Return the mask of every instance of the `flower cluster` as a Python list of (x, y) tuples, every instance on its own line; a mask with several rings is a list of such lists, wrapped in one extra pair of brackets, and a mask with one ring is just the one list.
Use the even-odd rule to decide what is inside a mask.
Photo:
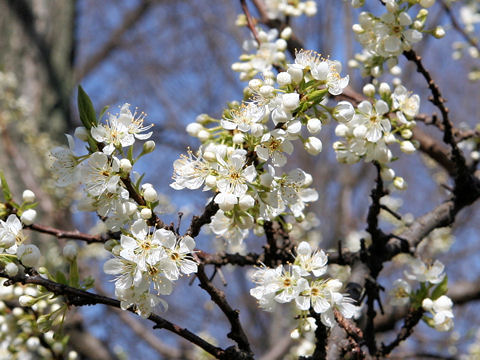
[[(424, 26), (429, 12), (423, 8), (419, 10), (414, 18), (408, 13), (414, 2), (403, 0), (388, 0), (384, 2), (387, 12), (378, 17), (368, 12), (359, 13), (359, 24), (354, 24), (352, 28), (357, 39), (364, 49), (364, 51), (361, 56), (356, 57), (362, 64), (363, 71), (362, 76), (372, 76), (377, 77), (381, 75), (383, 71), (383, 64), (386, 62), (389, 69), (397, 65), (398, 61), (398, 57), (403, 51), (410, 50), (414, 44), (419, 42), (423, 38)], [(418, 1), (419, 5), (423, 7), (429, 7), (433, 5), (433, 1)], [(362, 1), (354, 1), (354, 6), (359, 7), (364, 5)], [(438, 36), (441, 29), (436, 29), (433, 33)]]
[[(410, 140), (412, 136), (412, 129), (415, 124), (414, 117), (418, 114), (420, 99), (418, 95), (409, 93), (404, 86), (398, 85), (392, 93), (387, 83), (381, 83), (378, 87), (379, 99), (375, 99), (376, 89), (374, 85), (369, 84), (364, 87), (364, 92), (370, 99), (363, 101), (355, 109), (351, 103), (344, 101), (340, 102), (333, 111), (334, 117), (339, 123), (335, 130), (336, 135), (345, 139), (333, 143), (338, 162), (351, 164), (363, 159), (368, 162), (375, 161), (382, 165), (382, 176), (384, 180), (389, 181), (393, 180), (393, 184), (399, 189), (404, 190), (407, 186), (401, 177), (395, 177), (394, 171), (389, 167), (389, 163), (394, 159), (388, 145), (399, 143), (401, 151), (408, 154), (413, 153), (416, 149), (414, 143)], [(400, 135), (400, 140), (396, 135)]]
[(287, 48), (287, 41), (288, 37), (291, 32), (291, 28), (287, 28), (283, 30), (279, 38), (277, 29), (272, 29), (266, 32), (258, 28), (258, 38), (259, 44), (256, 39), (251, 39), (244, 42), (243, 49), (246, 53), (240, 56), (240, 62), (236, 62), (232, 64), (232, 70), (239, 72), (240, 80), (247, 81), (253, 78), (259, 73), (263, 74), (264, 73), (271, 70), (275, 66), (284, 66), (286, 58), (285, 51)]
[[(178, 238), (172, 231), (164, 229), (157, 229), (152, 231), (144, 220), (138, 219), (131, 227), (127, 235), (121, 234), (120, 244), (115, 245), (112, 249), (112, 253), (116, 255), (113, 259), (108, 260), (104, 265), (104, 270), (106, 274), (116, 275), (115, 286), (115, 294), (121, 301), (121, 306), (124, 310), (134, 305), (137, 312), (144, 317), (148, 317), (156, 305), (161, 304), (166, 309), (168, 304), (156, 295), (168, 295), (173, 291), (173, 281), (178, 280), (182, 274), (188, 275), (197, 272), (197, 265), (191, 255), (195, 246), (194, 240), (189, 236)], [(157, 294), (152, 294), (149, 289), (153, 286)]]
[[(131, 197), (124, 182), (128, 177), (133, 165), (138, 159), (133, 159), (132, 150), (125, 156), (124, 147), (133, 147), (135, 139), (146, 140), (151, 136), (151, 132), (143, 133), (152, 127), (143, 125), (145, 115), (143, 113), (138, 116), (130, 111), (129, 104), (124, 104), (121, 108), (120, 113), (116, 115), (109, 114), (106, 124), (96, 124), (90, 128), (84, 127), (77, 128), (74, 134), (77, 138), (88, 143), (90, 152), (80, 156), (76, 156), (73, 136), (67, 135), (69, 147), (57, 147), (50, 151), (53, 158), (52, 169), (56, 177), (56, 184), (61, 187), (81, 184), (83, 194), (78, 204), (78, 209), (84, 211), (96, 211), (103, 220), (106, 230), (118, 231), (124, 226), (132, 223), (139, 218), (149, 219), (152, 215), (152, 211), (158, 199), (158, 195), (150, 184), (143, 184), (141, 190), (146, 201), (145, 205), (141, 207)], [(139, 157), (153, 150), (155, 145), (153, 141), (149, 141), (144, 144), (143, 150)], [(140, 184), (134, 184), (137, 188)]]
[(257, 299), (260, 307), (268, 311), (272, 311), (276, 303), (288, 303), (294, 301), (298, 310), (306, 313), (311, 307), (315, 313), (320, 314), (322, 323), (326, 326), (333, 327), (335, 323), (333, 310), (337, 309), (348, 319), (355, 315), (357, 307), (353, 304), (353, 300), (341, 292), (343, 285), (338, 279), (327, 279), (323, 277), (327, 271), (327, 257), (323, 251), (313, 251), (307, 242), (301, 242), (297, 249), (297, 255), (293, 264), (286, 267), (280, 265), (274, 269), (263, 267), (256, 270), (252, 275), (252, 280), (258, 285), (250, 290), (250, 294)]
[(309, 1), (303, 1), (299, 0), (295, 1), (283, 0), (266, 0), (265, 5), (267, 13), (268, 18), (272, 20), (277, 19), (282, 19), (287, 16), (291, 16), (296, 17), (300, 16), (304, 14), (308, 16), (314, 16), (317, 11), (317, 5), (315, 1), (307, 0)]
[[(23, 265), (27, 267), (33, 267), (37, 266), (40, 259), (40, 251), (36, 245), (32, 244), (25, 244), (26, 237), (22, 230), (23, 229), (23, 225), (19, 218), (14, 214), (10, 214), (6, 220), (7, 221), (0, 220), (0, 256), (2, 252), (8, 255), (16, 255)], [(13, 262), (8, 262), (6, 266), (6, 272), (13, 277), (18, 271), (18, 266)], [(22, 220), (28, 224), (33, 223), (33, 219), (26, 220), (24, 215), (26, 212), (28, 216), (28, 210), (22, 214)]]
[[(50, 299), (49, 294), (43, 294), (34, 286), (21, 286), (23, 285), (7, 286), (2, 285), (7, 280), (3, 278), (0, 282), (0, 358), (5, 359), (19, 360), (35, 358), (50, 359), (54, 359), (59, 357), (71, 360), (78, 359), (78, 354), (74, 351), (67, 351), (65, 344), (65, 339), (52, 331), (43, 331), (42, 326), (42, 320), (45, 313), (57, 313), (62, 311), (62, 307), (58, 300), (60, 298)], [(18, 300), (18, 306), (13, 305), (17, 302)], [(25, 309), (29, 306), (29, 310)]]
[(145, 114), (131, 113), (129, 104), (124, 104), (117, 115), (109, 114), (106, 123), (99, 123), (95, 120), (84, 121), (85, 127), (77, 128), (74, 136), (88, 143), (89, 154), (75, 156), (73, 137), (67, 135), (69, 148), (59, 147), (52, 150), (52, 155), (55, 159), (52, 166), (57, 176), (57, 185), (62, 186), (77, 185), (81, 184), (82, 198), (77, 205), (78, 209), (85, 211), (94, 211), (102, 218), (103, 230), (123, 231), (119, 241), (111, 239), (104, 245), (115, 257), (105, 262), (104, 269), (107, 274), (115, 275), (115, 291), (123, 309), (134, 307), (136, 311), (144, 317), (148, 317), (154, 307), (160, 304), (166, 309), (167, 303), (157, 295), (169, 295), (173, 289), (173, 281), (178, 280), (181, 275), (195, 273), (198, 267), (191, 255), (195, 246), (194, 240), (188, 236), (180, 238), (170, 230), (153, 228), (152, 216), (160, 211), (161, 200), (152, 185), (147, 183), (140, 185), (140, 179), (133, 183), (130, 177), (133, 164), (142, 156), (154, 150), (155, 144), (152, 140), (144, 143), (142, 151), (137, 158), (133, 159), (133, 146), (136, 140), (148, 140), (152, 133), (147, 131), (154, 125), (143, 126)]
[(249, 81), (248, 100), (241, 104), (231, 104), (220, 120), (204, 115), (197, 117), (197, 122), (187, 125), (187, 133), (199, 138), (202, 144), (195, 156), (192, 152), (175, 161), (172, 187), (178, 190), (184, 188), (210, 190), (215, 192), (214, 202), (218, 204), (220, 209), (212, 220), (211, 228), (214, 233), (225, 238), (233, 246), (239, 245), (253, 227), (262, 225), (262, 221), (271, 221), (280, 215), (292, 215), (299, 220), (305, 218), (303, 213), (307, 203), (317, 200), (319, 194), (311, 187), (312, 177), (301, 169), (294, 169), (288, 172), (281, 171), (294, 149), (295, 142), (301, 141), (305, 150), (313, 156), (322, 151), (322, 141), (314, 136), (305, 136), (304, 133), (316, 134), (321, 130), (322, 122), (329, 121), (331, 109), (325, 106), (327, 94), (339, 95), (348, 84), (349, 77), (340, 77), (341, 66), (339, 62), (326, 59), (311, 51), (298, 51), (294, 63), (287, 65), (287, 71), (281, 72), (274, 78), (273, 72), (263, 80), (253, 79)]
[(395, 306), (403, 306), (411, 303), (414, 308), (422, 307), (424, 311), (431, 312), (432, 318), (424, 316), (424, 321), (430, 326), (439, 331), (450, 331), (453, 327), (453, 316), (452, 309), (453, 303), (445, 294), (447, 290), (447, 278), (444, 272), (444, 266), (441, 262), (437, 260), (431, 265), (425, 263), (421, 260), (416, 258), (412, 258), (409, 264), (410, 270), (405, 272), (406, 278), (411, 281), (416, 281), (420, 283), (420, 288), (414, 291), (409, 283), (403, 279), (398, 279), (394, 282), (393, 287), (390, 293), (391, 298), (390, 303)]

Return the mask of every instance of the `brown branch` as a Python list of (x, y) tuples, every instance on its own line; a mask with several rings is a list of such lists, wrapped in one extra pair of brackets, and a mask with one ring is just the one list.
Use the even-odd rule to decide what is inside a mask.
[(414, 50), (410, 50), (408, 51), (404, 51), (404, 56), (415, 64), (419, 73), (424, 77), (432, 94), (432, 98), (429, 100), (440, 110), (442, 117), (442, 122), (444, 129), (443, 141), (451, 147), (452, 155), (452, 159), (456, 166), (457, 172), (455, 180), (459, 181), (470, 173), (464, 157), (455, 140), (453, 130), (453, 125), (449, 118), (449, 110), (445, 105), (446, 100), (442, 95), (438, 86), (432, 78), (428, 70), (424, 66), (422, 62), (422, 58), (416, 54)]
[(347, 320), (338, 310), (334, 309), (335, 318), (340, 327), (344, 329), (347, 335), (349, 342), (349, 347), (342, 349), (344, 350), (343, 357), (353, 359), (365, 359), (366, 357), (365, 353), (362, 351), (361, 347), (364, 342), (363, 333), (353, 322)]
[[(15, 276), (9, 276), (2, 270), (0, 276), (8, 279), (4, 286), (15, 283), (40, 285), (54, 294), (63, 296), (68, 305), (79, 306), (102, 304), (116, 308), (120, 308), (120, 301), (104, 296), (85, 291), (49, 280), (42, 277), (34, 271), (30, 271), (30, 274), (18, 274)], [(224, 350), (209, 343), (187, 329), (173, 323), (155, 314), (152, 314), (147, 318), (154, 323), (154, 329), (165, 329), (176, 334), (194, 344), (200, 347), (210, 354), (219, 359), (226, 359)], [(134, 312), (133, 308), (128, 310)]]
[(203, 214), (199, 216), (193, 216), (191, 223), (189, 228), (185, 234), (195, 238), (200, 232), (202, 226), (211, 222), (211, 217), (215, 215), (219, 209), (218, 205), (212, 200), (205, 208)]
[(214, 265), (218, 267), (224, 266), (228, 264), (232, 265), (243, 266), (250, 266), (260, 264), (263, 260), (264, 256), (256, 253), (249, 253), (245, 255), (238, 254), (220, 253), (210, 254), (200, 250), (196, 251), (197, 256), (203, 264), (208, 265)]
[(239, 320), (239, 311), (232, 308), (227, 300), (224, 292), (216, 288), (206, 274), (203, 264), (199, 264), (197, 273), (196, 275), (200, 282), (199, 286), (209, 294), (213, 302), (220, 308), (227, 318), (231, 326), (231, 330), (226, 336), (235, 341), (238, 345), (238, 350), (234, 348), (230, 348), (235, 355), (239, 358), (248, 359), (253, 359), (253, 354), (247, 337)]
[(25, 227), (26, 228), (38, 232), (52, 235), (60, 239), (71, 239), (84, 241), (88, 243), (104, 243), (109, 237), (94, 235), (87, 234), (76, 231), (66, 231), (47, 226), (36, 224), (33, 224)]
[(401, 342), (405, 340), (413, 333), (413, 329), (418, 323), (421, 319), (423, 315), (423, 308), (417, 309), (410, 309), (408, 313), (405, 318), (404, 324), (394, 340), (388, 345), (382, 344), (381, 350), (378, 352), (377, 356), (381, 357), (386, 356), (392, 352)]
[(253, 18), (252, 17), (249, 10), (245, 0), (240, 0), (241, 6), (247, 20), (247, 25), (255, 39), (259, 47), (261, 43), (259, 37), (258, 38), (258, 33), (255, 27)]
[(419, 150), (421, 151), (437, 162), (438, 164), (444, 168), (451, 177), (456, 177), (456, 169), (455, 164), (449, 157), (448, 150), (443, 146), (435, 139), (419, 128), (417, 126), (413, 131), (413, 139), (418, 141), (420, 145)]

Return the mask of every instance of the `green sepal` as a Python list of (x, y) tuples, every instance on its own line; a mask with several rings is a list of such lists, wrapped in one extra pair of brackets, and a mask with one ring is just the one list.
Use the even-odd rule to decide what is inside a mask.
[(78, 94), (77, 99), (78, 109), (81, 121), (87, 130), (89, 130), (94, 126), (98, 125), (94, 107), (92, 102), (90, 98), (80, 85), (78, 87)]
[(433, 318), (427, 317), (428, 316), (423, 316), (422, 319), (429, 327), (434, 328), (435, 328), (435, 324)]
[(22, 209), (25, 210), (31, 209), (36, 207), (39, 203), (37, 202), (33, 202), (35, 203), (26, 204), (22, 205)]

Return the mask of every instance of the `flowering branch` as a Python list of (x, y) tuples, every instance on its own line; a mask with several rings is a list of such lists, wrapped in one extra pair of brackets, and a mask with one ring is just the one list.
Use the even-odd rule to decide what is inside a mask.
[[(4, 285), (14, 284), (15, 283), (40, 285), (56, 295), (62, 295), (68, 305), (79, 306), (102, 304), (120, 309), (120, 301), (104, 296), (95, 294), (49, 280), (42, 277), (33, 270), (26, 274), (18, 274), (14, 276), (9, 276), (4, 270), (0, 270), (0, 277), (10, 279)], [(147, 318), (154, 323), (154, 329), (165, 329), (178, 335), (195, 344), (203, 349), (207, 352), (219, 359), (225, 359), (225, 351), (220, 348), (214, 346), (188, 330), (177, 325), (155, 314), (152, 314)]]

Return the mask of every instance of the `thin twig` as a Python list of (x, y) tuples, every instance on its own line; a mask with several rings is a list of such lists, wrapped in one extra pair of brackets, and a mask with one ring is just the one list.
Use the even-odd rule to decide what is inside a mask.
[(247, 20), (247, 25), (255, 39), (259, 47), (261, 43), (256, 29), (254, 23), (254, 21), (249, 11), (248, 7), (246, 3), (246, 0), (240, 0), (241, 6)]

